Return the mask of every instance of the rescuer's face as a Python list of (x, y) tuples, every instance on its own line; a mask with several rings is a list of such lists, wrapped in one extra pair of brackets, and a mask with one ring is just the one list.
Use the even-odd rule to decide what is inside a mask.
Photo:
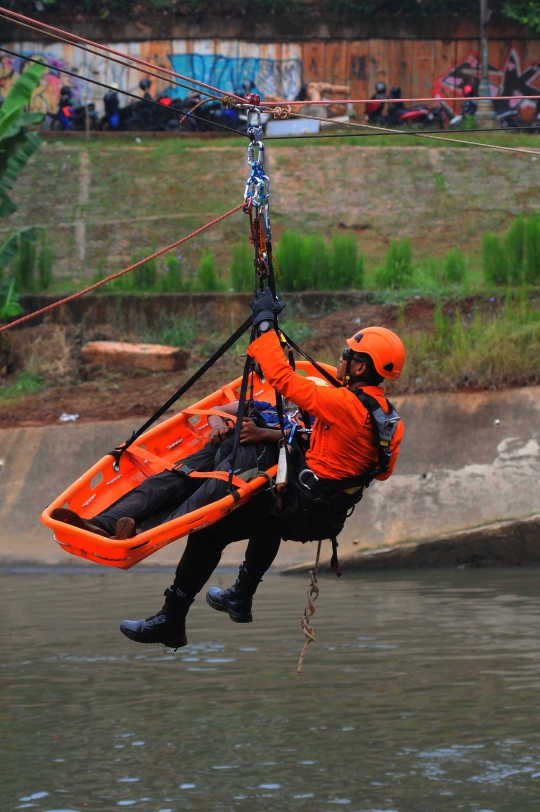
[[(344, 350), (340, 358), (336, 371), (336, 377), (339, 381), (343, 381), (347, 370), (347, 360), (342, 356), (348, 350)], [(351, 362), (350, 373), (352, 377), (360, 376), (366, 371), (366, 363), (353, 360)]]

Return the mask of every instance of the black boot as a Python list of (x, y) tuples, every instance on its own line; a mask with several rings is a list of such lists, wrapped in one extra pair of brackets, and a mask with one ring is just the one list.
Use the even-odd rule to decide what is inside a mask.
[(251, 613), (253, 596), (260, 582), (249, 575), (244, 563), (240, 565), (238, 578), (234, 585), (227, 589), (222, 590), (217, 587), (211, 587), (206, 594), (207, 603), (218, 611), (227, 612), (232, 621), (239, 623), (245, 623), (252, 622), (253, 618)]
[(165, 592), (165, 602), (162, 608), (157, 614), (146, 619), (138, 620), (124, 620), (120, 626), (120, 630), (125, 636), (134, 641), (146, 644), (159, 643), (171, 648), (179, 648), (187, 645), (185, 622), (189, 608), (193, 600), (172, 585)]

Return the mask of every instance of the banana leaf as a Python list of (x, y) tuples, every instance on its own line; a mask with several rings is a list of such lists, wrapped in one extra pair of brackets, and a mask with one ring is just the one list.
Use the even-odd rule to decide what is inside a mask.
[(6, 280), (0, 289), (0, 321), (16, 316), (24, 312), (24, 311), (19, 302), (19, 295), (15, 288), (15, 279)]
[(7, 128), (6, 121), (9, 127), (16, 118), (18, 114), (22, 112), (27, 104), (31, 101), (32, 94), (39, 84), (42, 77), (49, 67), (45, 64), (39, 65), (32, 62), (17, 79), (9, 91), (0, 110), (0, 137)]
[(9, 236), (0, 246), (0, 270), (4, 268), (15, 256), (18, 250), (20, 241), (27, 242), (34, 242), (43, 230), (41, 227), (26, 227)]

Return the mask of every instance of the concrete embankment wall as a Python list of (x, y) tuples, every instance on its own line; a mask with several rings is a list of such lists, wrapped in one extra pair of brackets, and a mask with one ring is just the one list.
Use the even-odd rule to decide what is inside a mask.
[[(444, 563), (452, 564), (454, 560), (448, 551), (453, 533), (476, 525), (540, 513), (540, 386), (502, 392), (467, 394), (415, 395), (396, 398), (395, 403), (405, 422), (406, 430), (396, 474), (386, 483), (373, 483), (340, 537), (341, 558), (356, 557), (360, 551), (428, 539), (448, 534), (444, 545)], [(132, 421), (19, 429), (0, 431), (0, 564), (28, 563), (74, 564), (80, 561), (67, 555), (55, 543), (51, 532), (40, 524), (39, 517), (44, 507), (92, 464), (136, 428)], [(315, 551), (313, 545), (284, 542), (276, 565), (285, 567), (312, 562)], [(176, 542), (141, 564), (174, 565), (183, 549), (183, 541)], [(243, 544), (229, 546), (221, 562), (227, 566), (242, 560)], [(514, 550), (507, 560), (512, 563), (521, 563)], [(510, 534), (508, 544), (515, 546), (515, 538)], [(400, 563), (396, 555), (388, 563)], [(325, 557), (330, 553), (326, 544)]]

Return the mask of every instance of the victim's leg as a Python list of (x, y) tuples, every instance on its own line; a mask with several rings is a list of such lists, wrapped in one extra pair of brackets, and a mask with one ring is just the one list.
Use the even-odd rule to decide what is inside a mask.
[(264, 573), (272, 563), (279, 549), (281, 534), (278, 517), (269, 515), (273, 497), (268, 490), (252, 498), (248, 503), (213, 525), (190, 535), (183, 555), (177, 567), (174, 585), (187, 595), (193, 597), (202, 589), (221, 560), (222, 552), (228, 544), (252, 537), (257, 538), (251, 546), (249, 575), (259, 583)]
[[(104, 511), (94, 517), (91, 522), (112, 535), (115, 531), (116, 522), (121, 518), (129, 517), (139, 522), (157, 512), (172, 510), (182, 502), (186, 497), (200, 486), (201, 480), (192, 480), (173, 471), (165, 471), (148, 478)], [(182, 462), (189, 467), (198, 471), (208, 471), (212, 469), (217, 449), (208, 442), (200, 451), (186, 458)]]
[[(234, 473), (237, 477), (247, 473), (254, 477), (258, 470), (265, 470), (275, 463), (277, 455), (277, 447), (260, 444), (250, 444), (248, 445), (240, 445), (237, 451)], [(169, 520), (176, 519), (226, 496), (229, 491), (227, 482), (219, 479), (210, 478), (204, 481), (202, 485), (169, 516)], [(231, 456), (229, 455), (216, 466), (215, 471), (228, 471), (231, 464)]]

